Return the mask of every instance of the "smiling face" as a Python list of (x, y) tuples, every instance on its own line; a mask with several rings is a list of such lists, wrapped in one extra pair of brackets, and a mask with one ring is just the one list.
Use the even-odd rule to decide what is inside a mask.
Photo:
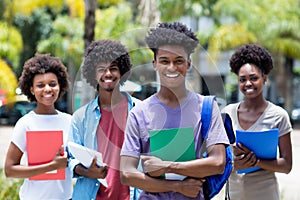
[(266, 81), (266, 77), (258, 67), (252, 64), (244, 64), (240, 69), (238, 73), (239, 85), (240, 91), (244, 94), (246, 98), (251, 99), (249, 98), (254, 98), (263, 94), (263, 88)]
[(50, 72), (47, 72), (49, 73), (35, 75), (33, 81), (33, 85), (30, 89), (31, 93), (34, 94), (38, 104), (45, 106), (53, 106), (59, 96), (60, 88), (57, 77), (54, 73)]
[(164, 46), (160, 46), (158, 52), (157, 50), (156, 58), (153, 62), (154, 69), (157, 70), (160, 78), (161, 86), (163, 87), (172, 88), (185, 87), (185, 78), (187, 71), (187, 70), (190, 66), (190, 60), (187, 53), (185, 51), (181, 46), (173, 45), (162, 45)]
[(112, 62), (113, 63), (99, 63), (96, 68), (95, 70), (96, 74), (96, 80), (98, 81), (99, 87), (99, 91), (103, 90), (106, 91), (111, 92), (119, 85), (120, 79), (121, 78), (120, 71), (116, 63)]

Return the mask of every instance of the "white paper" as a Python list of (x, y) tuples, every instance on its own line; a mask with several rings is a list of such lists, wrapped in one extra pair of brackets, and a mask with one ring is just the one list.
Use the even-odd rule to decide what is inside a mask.
[(58, 170), (54, 170), (46, 172), (46, 174), (57, 174)]
[[(79, 160), (81, 164), (87, 168), (89, 168), (94, 158), (96, 157), (96, 163), (100, 168), (103, 164), (102, 154), (99, 152), (89, 148), (83, 146), (73, 142), (68, 142), (68, 148), (74, 157)], [(108, 187), (108, 185), (106, 181), (106, 179), (98, 179), (100, 183), (104, 185), (106, 187)]]
[(166, 173), (165, 176), (166, 179), (169, 180), (183, 180), (187, 177), (185, 176), (173, 173)]

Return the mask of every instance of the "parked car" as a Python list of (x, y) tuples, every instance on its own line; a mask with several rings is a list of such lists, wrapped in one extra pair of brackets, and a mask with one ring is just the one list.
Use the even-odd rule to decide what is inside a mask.
[(23, 116), (32, 110), (36, 107), (36, 103), (34, 103), (26, 101), (14, 101), (16, 102), (9, 103), (1, 106), (0, 109), (0, 125), (15, 125), (18, 120)]
[(294, 108), (291, 113), (291, 116), (290, 116), (292, 124), (299, 123), (300, 121), (300, 108)]
[(1, 89), (0, 90), (0, 106), (1, 106), (7, 103), (6, 92), (5, 90)]

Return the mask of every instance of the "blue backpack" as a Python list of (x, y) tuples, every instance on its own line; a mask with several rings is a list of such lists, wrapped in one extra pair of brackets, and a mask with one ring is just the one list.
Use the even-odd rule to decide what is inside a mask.
[[(226, 165), (223, 174), (214, 175), (206, 177), (206, 180), (203, 185), (203, 189), (204, 195), (206, 200), (211, 199), (220, 192), (223, 187), (227, 181), (231, 173), (233, 168), (232, 164), (233, 160), (233, 154), (230, 145), (228, 145), (225, 150), (226, 150)], [(204, 101), (203, 101), (201, 117), (202, 124), (201, 129), (202, 139), (202, 143), (200, 153), (200, 157), (207, 157), (206, 146), (206, 141), (207, 135), (210, 125), (211, 120), (213, 103), (216, 97), (213, 96), (204, 96)], [(230, 116), (226, 113), (222, 113), (223, 122), (230, 144), (233, 144), (235, 141), (235, 137)], [(228, 185), (226, 187), (226, 195), (225, 199), (230, 199)]]

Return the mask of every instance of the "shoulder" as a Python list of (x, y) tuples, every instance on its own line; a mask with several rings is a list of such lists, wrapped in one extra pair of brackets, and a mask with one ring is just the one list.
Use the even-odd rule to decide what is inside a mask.
[(74, 116), (77, 117), (82, 117), (86, 114), (84, 113), (91, 112), (96, 109), (97, 106), (98, 108), (98, 97), (96, 98), (85, 105), (84, 105), (79, 108), (73, 113), (73, 118)]
[(288, 112), (283, 108), (279, 106), (274, 104), (274, 103), (268, 101), (268, 112), (272, 113), (272, 115), (288, 116)]
[(58, 116), (62, 119), (65, 120), (69, 120), (67, 121), (71, 120), (72, 116), (71, 114), (59, 111), (56, 112), (58, 112)]
[(231, 103), (233, 104), (229, 104), (222, 109), (222, 112), (226, 113), (230, 113), (235, 111), (238, 107), (240, 103)]
[(134, 104), (135, 105), (141, 102), (141, 100), (136, 98), (132, 96), (131, 95), (131, 99)]
[(129, 102), (132, 106), (134, 106), (141, 102), (141, 100), (137, 98), (136, 98), (131, 95), (127, 93), (122, 92), (127, 98)]
[(156, 103), (158, 103), (157, 98), (156, 99), (155, 95), (153, 95), (143, 100), (140, 100), (136, 101), (134, 106), (131, 110), (131, 114), (132, 113), (147, 112), (149, 107), (150, 106)]
[(21, 117), (17, 122), (15, 126), (20, 126), (25, 125), (31, 123), (32, 119), (34, 119), (35, 114), (34, 111), (30, 111), (30, 112)]

